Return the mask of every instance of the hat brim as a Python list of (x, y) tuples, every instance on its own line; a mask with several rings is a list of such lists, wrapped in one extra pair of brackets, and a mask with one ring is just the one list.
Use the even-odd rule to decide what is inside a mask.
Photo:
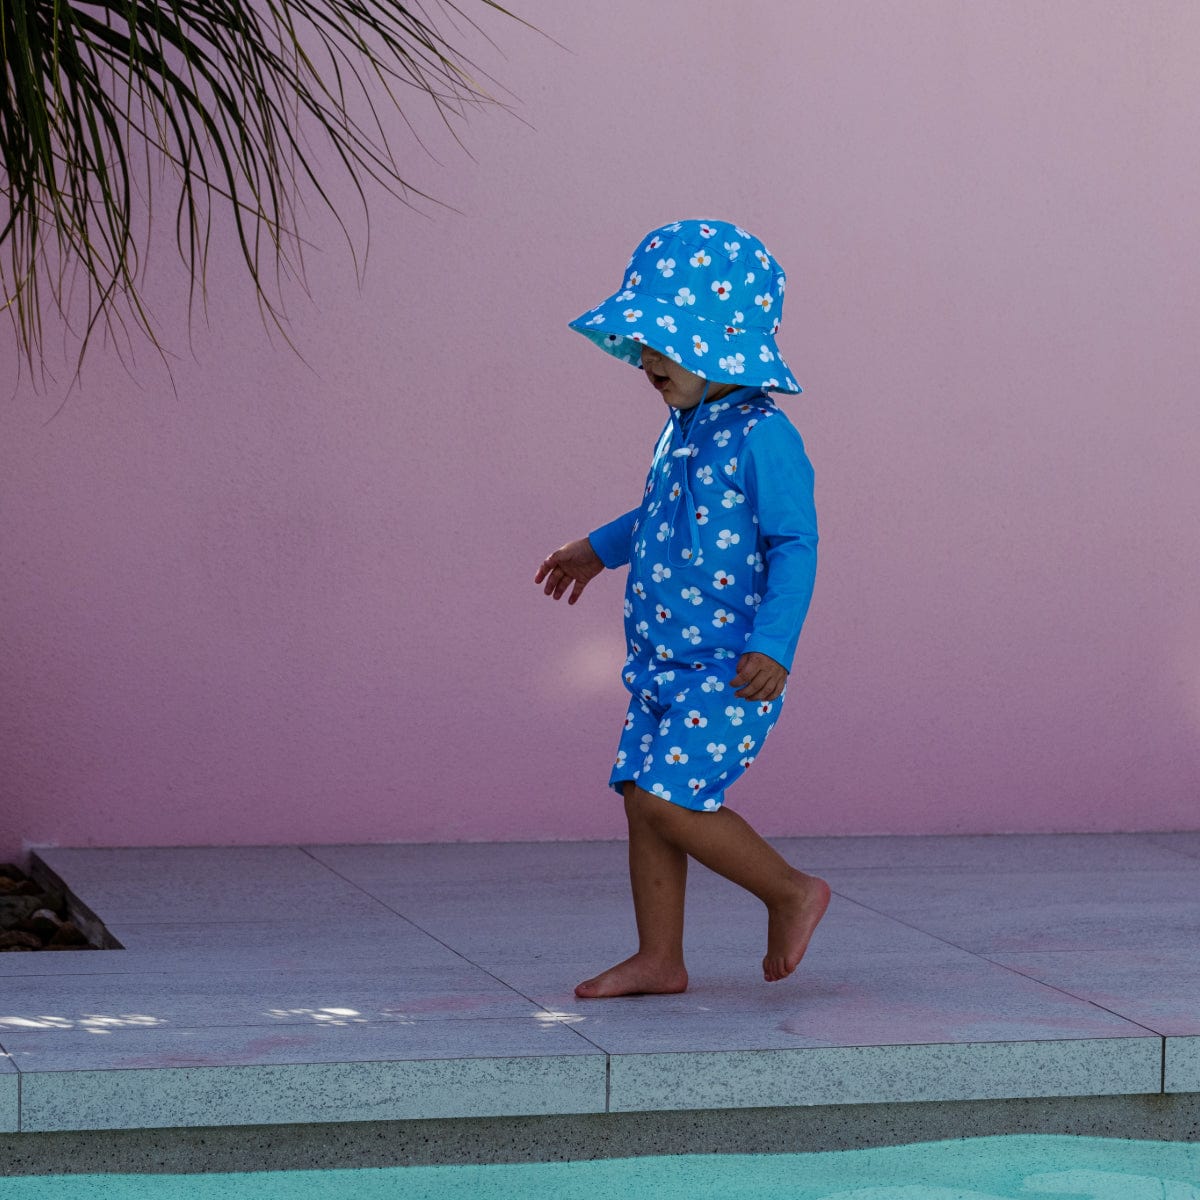
[(641, 346), (645, 345), (682, 365), (686, 370), (714, 382), (760, 387), (765, 390), (793, 394), (802, 392), (769, 330), (746, 326), (722, 325), (689, 312), (687, 306), (671, 299), (625, 290), (612, 296), (568, 325), (612, 356), (640, 367)]

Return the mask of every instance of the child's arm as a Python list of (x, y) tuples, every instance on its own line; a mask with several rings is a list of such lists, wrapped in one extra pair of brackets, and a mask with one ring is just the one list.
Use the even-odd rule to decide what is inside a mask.
[[(789, 672), (801, 629), (809, 608), (815, 580), (818, 536), (814, 498), (814, 473), (797, 430), (790, 422), (773, 418), (759, 422), (747, 438), (738, 465), (742, 488), (757, 517), (765, 547), (766, 584), (745, 651), (746, 655), (764, 655)], [(739, 661), (739, 673), (746, 675)]]
[(567, 603), (575, 604), (589, 581), (606, 568), (613, 568), (629, 562), (632, 531), (639, 509), (635, 508), (583, 538), (567, 544), (550, 554), (541, 564), (535, 576), (535, 584), (546, 580), (544, 593), (559, 601), (568, 588), (573, 587)]

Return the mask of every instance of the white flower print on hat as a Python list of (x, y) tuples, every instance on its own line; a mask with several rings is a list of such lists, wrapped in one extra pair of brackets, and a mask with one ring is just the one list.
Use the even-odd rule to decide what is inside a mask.
[[(703, 378), (794, 393), (802, 391), (775, 345), (787, 279), (778, 263), (756, 237), (730, 222), (688, 220), (666, 224), (644, 237), (631, 257), (618, 292), (571, 323), (572, 327), (613, 356), (640, 367), (640, 344), (645, 344), (666, 355), (665, 336), (671, 333), (673, 345), (691, 343), (694, 360), (715, 349), (716, 366), (704, 365)], [(675, 329), (658, 320), (668, 309), (675, 315)], [(631, 325), (638, 323), (636, 335), (629, 332)]]

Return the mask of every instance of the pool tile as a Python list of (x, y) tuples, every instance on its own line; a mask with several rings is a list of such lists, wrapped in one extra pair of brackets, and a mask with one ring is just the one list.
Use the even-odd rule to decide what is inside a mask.
[(613, 1055), (610, 1070), (611, 1111), (726, 1108), (1027, 1097), (1121, 1094), (1159, 1091), (1161, 1056), (1160, 1039), (1148, 1036), (1124, 1039), (842, 1047), (781, 1050)]
[(28, 1033), (11, 1040), (22, 1073), (22, 1126), (23, 1131), (257, 1124), (600, 1112), (605, 1106), (605, 1057), (562, 1025), (529, 1021), (480, 1021), (312, 1030), (305, 1038), (262, 1039), (260, 1029), (247, 1029), (240, 1043), (219, 1043), (213, 1030), (161, 1033), (125, 1031), (105, 1037), (73, 1034), (71, 1046), (63, 1039)]
[(1200, 1035), (1200, 945), (1182, 949), (1133, 949), (1046, 953), (997, 954), (990, 957), (1016, 971), (1080, 997), (1157, 1032), (1167, 1036)]
[(1200, 941), (1200, 865), (1181, 858), (1186, 867), (1168, 871), (1090, 872), (1086, 871), (993, 873), (953, 871), (829, 871), (827, 877), (836, 892), (955, 945), (981, 953), (1090, 950), (1129, 948), (1187, 949)]
[(1164, 1077), (1163, 1090), (1168, 1093), (1200, 1093), (1200, 1037), (1167, 1037), (1165, 1041)]

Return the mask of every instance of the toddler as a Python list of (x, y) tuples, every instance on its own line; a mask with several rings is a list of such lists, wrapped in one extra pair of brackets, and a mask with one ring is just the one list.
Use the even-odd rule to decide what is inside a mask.
[(636, 954), (575, 987), (580, 998), (684, 991), (683, 922), (688, 855), (760, 897), (769, 913), (763, 979), (774, 982), (794, 972), (830, 899), (826, 882), (794, 869), (724, 802), (726, 789), (752, 764), (780, 714), (790, 668), (814, 584), (817, 541), (812, 470), (798, 432), (767, 392), (801, 392), (775, 343), (786, 281), (783, 271), (757, 238), (727, 222), (686, 220), (652, 231), (633, 251), (620, 291), (570, 324), (607, 352), (640, 367), (669, 410), (639, 506), (546, 557), (535, 576), (547, 595), (573, 603), (601, 570), (630, 564), (624, 609), (628, 653), (622, 678), (632, 697), (609, 783), (624, 799), (629, 831), (629, 865), (639, 944)]

